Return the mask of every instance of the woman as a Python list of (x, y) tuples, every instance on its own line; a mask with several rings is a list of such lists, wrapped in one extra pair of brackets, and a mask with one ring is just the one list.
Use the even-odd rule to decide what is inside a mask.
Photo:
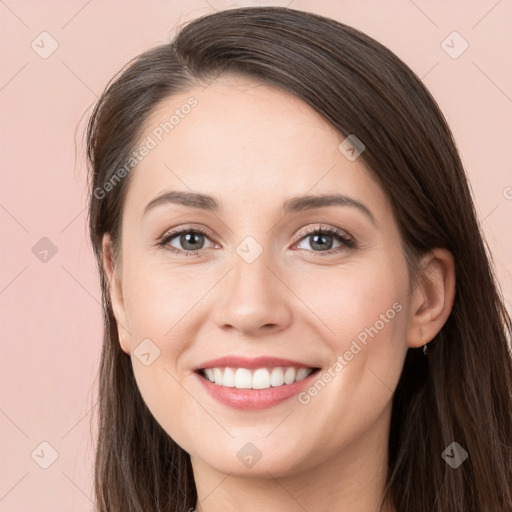
[(95, 108), (86, 133), (91, 170), (89, 224), (103, 289), (105, 331), (99, 383), (99, 435), (95, 468), (97, 511), (325, 510), (398, 512), (512, 511), (512, 367), (508, 339), (512, 328), (482, 239), (464, 170), (450, 130), (434, 99), (414, 73), (384, 46), (353, 28), (313, 14), (285, 8), (265, 7), (227, 10), (200, 18), (183, 26), (173, 41), (140, 55), (110, 83)]

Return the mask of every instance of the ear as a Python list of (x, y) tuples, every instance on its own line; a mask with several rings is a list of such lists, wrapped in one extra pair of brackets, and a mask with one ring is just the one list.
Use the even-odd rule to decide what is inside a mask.
[(109, 292), (113, 311), (117, 324), (119, 341), (122, 349), (125, 353), (130, 354), (129, 333), (127, 327), (127, 318), (125, 310), (122, 289), (122, 284), (120, 276), (120, 264), (114, 260), (111, 236), (107, 233), (103, 235), (102, 244), (103, 267), (108, 279)]
[(421, 263), (422, 275), (413, 292), (410, 313), (410, 318), (407, 345), (412, 348), (418, 348), (432, 340), (444, 325), (452, 309), (455, 295), (455, 266), (453, 256), (447, 249), (435, 248), (423, 257)]

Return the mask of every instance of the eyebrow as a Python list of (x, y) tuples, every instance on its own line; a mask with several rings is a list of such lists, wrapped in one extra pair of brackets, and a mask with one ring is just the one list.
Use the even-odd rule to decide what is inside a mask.
[[(374, 216), (367, 206), (352, 197), (340, 194), (328, 194), (324, 195), (309, 195), (293, 197), (284, 202), (282, 209), (283, 214), (295, 213), (307, 210), (333, 206), (344, 206), (356, 208), (366, 215), (373, 224), (377, 224)], [(215, 213), (221, 211), (221, 204), (212, 196), (200, 193), (181, 191), (168, 191), (156, 197), (148, 203), (144, 209), (143, 216), (151, 210), (159, 206), (170, 204), (177, 204), (192, 208), (196, 208)]]

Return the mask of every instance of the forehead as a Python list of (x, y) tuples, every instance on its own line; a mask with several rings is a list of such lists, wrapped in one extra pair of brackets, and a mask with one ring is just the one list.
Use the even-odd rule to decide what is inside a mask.
[(144, 124), (143, 132), (136, 146), (141, 149), (144, 145), (151, 147), (134, 170), (125, 206), (129, 203), (138, 207), (139, 213), (154, 196), (166, 190), (184, 190), (202, 192), (219, 198), (222, 204), (268, 204), (276, 195), (276, 208), (281, 206), (283, 197), (316, 193), (348, 193), (370, 201), (377, 207), (386, 208), (386, 198), (361, 157), (351, 162), (340, 149), (340, 143), (346, 138), (312, 108), (294, 95), (277, 87), (242, 77), (222, 76), (205, 87), (195, 87), (166, 98), (157, 105)]

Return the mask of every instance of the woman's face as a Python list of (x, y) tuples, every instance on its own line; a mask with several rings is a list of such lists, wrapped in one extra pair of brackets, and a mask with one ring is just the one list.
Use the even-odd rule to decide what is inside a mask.
[[(309, 106), (281, 90), (245, 79), (224, 76), (210, 84), (166, 99), (149, 117), (137, 148), (149, 148), (133, 173), (123, 209), (121, 259), (113, 292), (113, 303), (123, 350), (130, 354), (137, 383), (148, 408), (165, 431), (191, 456), (194, 463), (227, 473), (283, 475), (304, 470), (363, 448), (372, 454), (387, 443), (391, 401), (405, 358), (412, 309), (407, 268), (390, 203), (360, 157), (346, 145), (344, 138)], [(227, 385), (212, 384), (196, 371), (212, 360), (227, 356), (283, 358), (292, 362), (257, 361), (258, 374), (242, 362), (213, 363), (215, 377), (228, 365)], [(157, 198), (170, 192), (211, 195), (218, 207), (211, 209), (212, 201), (175, 202)], [(321, 369), (297, 384), (279, 384), (283, 377), (293, 380), (292, 364)], [(327, 195), (351, 198), (327, 203), (299, 201), (295, 198)], [(175, 234), (160, 244), (165, 235), (180, 229), (195, 230), (195, 234)], [(281, 375), (274, 367), (286, 367)]]

